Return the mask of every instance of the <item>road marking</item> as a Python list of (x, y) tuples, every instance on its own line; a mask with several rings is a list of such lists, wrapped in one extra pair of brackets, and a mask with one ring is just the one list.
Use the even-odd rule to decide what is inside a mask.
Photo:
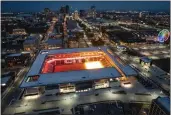
[(18, 77), (20, 73), (23, 72), (25, 68), (24, 68), (22, 69), (21, 69), (19, 73), (17, 75)]
[[(20, 77), (18, 75), (17, 80), (16, 78), (14, 82), (9, 85), (11, 86), (8, 86), (8, 87), (3, 93), (1, 97), (2, 97), (2, 100), (5, 98), (11, 89), (15, 88), (14, 85)], [(24, 69), (26, 69), (25, 67)], [(22, 72), (24, 72), (23, 70)]]
[(9, 104), (10, 106), (12, 102), (16, 100), (14, 97), (10, 102)]
[[(11, 88), (13, 85), (12, 83), (12, 85), (8, 87), (2, 95), (2, 100), (3, 100), (11, 89)], [(3, 97), (3, 95), (4, 95), (4, 96)]]

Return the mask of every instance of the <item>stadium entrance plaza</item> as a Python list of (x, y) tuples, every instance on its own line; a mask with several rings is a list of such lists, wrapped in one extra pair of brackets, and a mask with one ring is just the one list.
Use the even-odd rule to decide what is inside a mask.
[[(159, 90), (158, 89), (148, 90), (143, 87), (140, 83), (133, 79), (132, 81), (131, 79), (132, 85), (132, 86), (127, 88), (123, 88), (123, 87), (117, 89), (115, 88), (110, 88), (94, 90), (87, 92), (76, 93), (72, 93), (64, 94), (56, 96), (57, 95), (50, 96), (46, 96), (38, 95), (22, 98), (21, 100), (17, 100), (13, 105), (11, 102), (11, 106), (7, 107), (5, 111), (4, 110), (4, 114), (7, 113), (25, 113), (34, 114), (36, 110), (50, 109), (59, 107), (60, 110), (64, 110), (62, 112), (62, 114), (72, 114), (71, 109), (77, 105), (81, 104), (97, 102), (101, 101), (114, 100), (120, 100), (123, 102), (130, 102), (130, 100), (133, 102), (151, 102), (151, 100), (156, 98), (159, 96), (164, 96), (164, 94), (161, 94)], [(122, 90), (126, 91), (126, 94), (116, 94), (112, 93), (112, 92), (119, 91)], [(134, 93), (139, 93), (150, 94), (152, 95), (137, 95)], [(100, 94), (97, 96), (95, 96), (95, 94)]]

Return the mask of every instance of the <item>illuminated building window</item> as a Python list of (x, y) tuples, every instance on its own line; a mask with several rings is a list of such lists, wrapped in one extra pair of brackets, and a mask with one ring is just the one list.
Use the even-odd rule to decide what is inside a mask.
[(45, 54), (49, 52), (47, 51), (42, 51), (41, 54)]
[(36, 76), (29, 76), (26, 81), (27, 82), (33, 82), (38, 80), (39, 79), (39, 75), (34, 75)]

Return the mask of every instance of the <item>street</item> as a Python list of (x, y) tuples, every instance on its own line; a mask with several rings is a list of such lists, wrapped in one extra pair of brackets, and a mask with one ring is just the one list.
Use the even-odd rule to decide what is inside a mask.
[(22, 69), (21, 70), (17, 75), (17, 76), (13, 84), (5, 90), (6, 91), (2, 94), (1, 101), (1, 112), (3, 112), (7, 106), (11, 103), (12, 100), (17, 100), (22, 92), (23, 90), (20, 88), (19, 87), (25, 76), (29, 70), (29, 69), (32, 64), (34, 60), (33, 58), (32, 58), (29, 65), (25, 67)]
[(6, 95), (2, 95), (1, 109), (2, 113), (7, 105), (8, 106), (11, 101), (11, 100), (15, 99), (16, 100), (21, 92), (22, 91), (19, 87), (19, 86), (23, 79), (25, 75), (28, 70), (27, 66), (25, 69), (24, 67), (24, 71), (18, 76), (17, 77), (17, 78), (12, 86), (8, 88), (6, 93), (4, 94)]

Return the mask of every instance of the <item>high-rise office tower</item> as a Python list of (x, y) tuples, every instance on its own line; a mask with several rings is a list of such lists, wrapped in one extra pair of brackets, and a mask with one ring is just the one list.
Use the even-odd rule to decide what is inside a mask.
[(88, 12), (88, 17), (95, 18), (96, 18), (96, 10), (95, 6), (91, 6), (91, 7)]
[(69, 5), (67, 5), (65, 6), (66, 10), (66, 14), (69, 14), (70, 10)]
[(66, 9), (65, 6), (62, 6), (60, 9), (60, 13), (62, 14), (66, 13)]
[(65, 14), (69, 14), (70, 10), (69, 5), (65, 5), (67, 6), (62, 6), (60, 9), (60, 13)]
[(142, 18), (142, 12), (139, 13), (139, 18)]
[(80, 17), (85, 17), (86, 15), (86, 14), (85, 10), (80, 10), (79, 14), (80, 12)]
[(48, 8), (44, 8), (44, 13), (47, 15), (52, 11)]

